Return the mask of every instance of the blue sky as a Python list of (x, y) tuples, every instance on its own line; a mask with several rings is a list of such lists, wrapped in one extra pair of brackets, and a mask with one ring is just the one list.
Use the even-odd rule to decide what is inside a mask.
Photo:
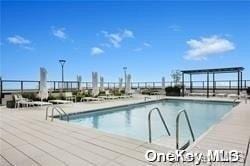
[[(1, 1), (1, 33), (0, 37), (1, 57), (1, 76), (5, 79), (39, 80), (39, 67), (45, 67), (48, 71), (49, 80), (61, 80), (59, 59), (66, 59), (65, 80), (76, 80), (76, 75), (82, 75), (84, 81), (91, 80), (91, 72), (96, 71), (108, 81), (117, 81), (123, 74), (122, 66), (126, 66), (134, 81), (160, 81), (163, 75), (168, 81), (171, 70), (178, 69), (213, 68), (222, 67), (241, 66), (245, 67), (244, 77), (250, 79), (250, 2), (145, 2), (141, 1), (133, 2), (96, 2), (78, 1), (72, 2), (62, 1), (27, 2)], [(237, 78), (232, 75), (225, 75), (217, 79)]]

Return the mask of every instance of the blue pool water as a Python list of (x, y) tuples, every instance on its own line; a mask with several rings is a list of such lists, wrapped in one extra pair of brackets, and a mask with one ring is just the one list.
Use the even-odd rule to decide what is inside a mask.
[[(196, 138), (202, 134), (212, 125), (220, 120), (225, 113), (229, 112), (232, 108), (234, 104), (227, 102), (217, 102), (182, 100), (165, 100), (154, 103), (150, 103), (141, 105), (124, 107), (113, 109), (88, 113), (84, 113), (70, 116), (70, 122), (75, 123), (86, 126), (93, 127), (106, 132), (123, 136), (130, 137), (144, 141), (148, 141), (148, 113), (152, 108), (157, 107), (161, 110), (163, 116), (170, 131), (171, 135), (175, 136), (176, 126), (176, 117), (179, 110), (185, 108), (189, 116), (190, 121)], [(153, 140), (167, 134), (157, 112), (152, 112), (152, 138)], [(190, 133), (189, 133), (187, 124), (183, 115), (180, 119), (180, 137), (182, 141), (190, 138)]]

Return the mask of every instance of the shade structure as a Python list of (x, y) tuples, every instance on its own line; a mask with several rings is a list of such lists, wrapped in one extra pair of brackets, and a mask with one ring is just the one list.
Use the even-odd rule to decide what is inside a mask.
[(242, 89), (242, 72), (244, 69), (244, 67), (229, 67), (225, 68), (221, 68), (205, 69), (185, 70), (182, 70), (182, 95), (184, 98), (185, 92), (184, 94), (185, 88), (185, 83), (184, 85), (185, 79), (185, 74), (188, 74), (190, 77), (190, 93), (192, 93), (193, 86), (192, 83), (192, 75), (202, 74), (207, 75), (207, 84), (206, 89), (207, 93), (207, 99), (210, 95), (210, 84), (209, 86), (210, 78), (210, 74), (212, 74), (213, 78), (213, 82), (212, 86), (213, 86), (212, 90), (213, 90), (212, 96), (215, 96), (216, 90), (215, 74), (230, 73), (237, 73), (237, 78), (238, 76), (237, 83), (237, 95), (239, 96)]
[(162, 77), (162, 89), (165, 89), (165, 77)]
[(99, 94), (98, 81), (98, 73), (96, 72), (92, 72), (92, 94), (93, 96), (97, 96)]
[(104, 91), (104, 77), (101, 76), (100, 79), (100, 91)]
[(82, 80), (82, 76), (78, 75), (77, 76), (77, 82), (79, 91), (81, 88), (82, 90), (81, 84)]
[(126, 84), (125, 93), (127, 94), (131, 92), (131, 76), (129, 73), (127, 76)]
[(40, 81), (39, 94), (39, 98), (40, 96), (41, 100), (46, 99), (48, 98), (48, 94), (47, 81), (47, 70), (44, 68), (40, 68)]
[(121, 91), (122, 90), (123, 80), (122, 78), (119, 78), (119, 91)]

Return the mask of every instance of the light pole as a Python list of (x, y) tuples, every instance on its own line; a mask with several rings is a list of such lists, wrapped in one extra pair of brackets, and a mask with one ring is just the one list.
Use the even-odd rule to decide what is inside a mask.
[(61, 63), (62, 73), (62, 88), (63, 90), (64, 78), (64, 65), (66, 62), (66, 60), (59, 60), (60, 65)]
[(125, 89), (126, 91), (126, 84), (127, 74), (126, 73), (127, 67), (123, 67), (124, 73), (124, 77)]

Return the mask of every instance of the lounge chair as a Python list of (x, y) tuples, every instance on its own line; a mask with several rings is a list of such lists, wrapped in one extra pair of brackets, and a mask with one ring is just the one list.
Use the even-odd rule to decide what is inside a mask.
[(73, 101), (63, 100), (49, 100), (48, 102), (52, 103), (53, 104), (68, 104), (73, 103)]
[(46, 106), (51, 105), (53, 104), (49, 102), (37, 101), (33, 101), (32, 103), (36, 106)]
[(118, 99), (120, 97), (116, 96), (98, 96), (99, 99), (110, 100), (114, 99)]
[(65, 92), (64, 95), (66, 99), (66, 100), (76, 102), (76, 96), (71, 93), (73, 92)]
[(227, 94), (223, 93), (219, 93), (214, 95), (217, 97), (227, 97)]
[(15, 108), (19, 108), (21, 106), (29, 107), (30, 106), (40, 106), (51, 105), (51, 103), (47, 102), (37, 101), (33, 101), (26, 98), (23, 98), (22, 95), (18, 94), (14, 95), (15, 104)]
[(105, 95), (98, 96), (99, 99), (106, 100), (119, 99), (119, 97), (118, 96), (114, 96), (113, 94), (108, 91), (110, 90), (106, 90), (105, 93)]
[(21, 94), (14, 94), (13, 96), (15, 103), (15, 108), (20, 108), (18, 107), (23, 106), (28, 107), (30, 104), (30, 100), (26, 98), (23, 98)]
[(83, 102), (84, 101), (88, 101), (86, 102), (91, 101), (100, 101), (104, 100), (100, 98), (88, 97), (82, 97), (80, 101)]
[(239, 95), (235, 94), (228, 94), (228, 97), (231, 98), (239, 98)]
[(122, 96), (118, 96), (118, 98), (123, 99), (131, 98), (133, 96), (131, 95), (120, 95)]
[(189, 93), (189, 96), (205, 96), (207, 94), (203, 93)]

